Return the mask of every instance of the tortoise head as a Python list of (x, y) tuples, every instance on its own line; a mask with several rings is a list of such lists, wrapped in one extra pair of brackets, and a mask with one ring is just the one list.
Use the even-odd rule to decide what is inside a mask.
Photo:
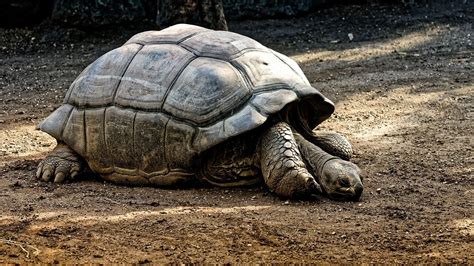
[(360, 170), (354, 163), (340, 159), (331, 159), (325, 163), (320, 176), (320, 184), (323, 189), (329, 198), (336, 200), (353, 201), (358, 201), (363, 191), (363, 187), (360, 175)]

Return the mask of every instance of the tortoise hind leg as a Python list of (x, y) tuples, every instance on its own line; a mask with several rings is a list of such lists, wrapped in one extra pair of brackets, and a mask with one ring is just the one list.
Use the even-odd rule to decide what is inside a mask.
[(67, 145), (59, 141), (57, 145), (49, 155), (39, 163), (36, 174), (36, 177), (41, 179), (44, 181), (52, 181), (56, 183), (62, 183), (65, 179), (69, 178), (73, 178), (80, 172), (84, 169), (85, 163), (83, 159)]
[(265, 182), (270, 190), (281, 196), (286, 197), (305, 196), (314, 193), (321, 193), (321, 188), (312, 175), (308, 171), (304, 163), (290, 127), (287, 123), (280, 122), (268, 129), (263, 135), (260, 144), (260, 157), (261, 169)]
[(200, 164), (198, 176), (206, 182), (217, 186), (228, 187), (251, 185), (261, 182), (260, 165), (258, 158), (258, 154), (255, 152), (258, 140), (258, 136), (251, 134), (245, 134), (231, 139), (226, 142), (219, 145), (210, 151), (203, 157), (204, 161)]

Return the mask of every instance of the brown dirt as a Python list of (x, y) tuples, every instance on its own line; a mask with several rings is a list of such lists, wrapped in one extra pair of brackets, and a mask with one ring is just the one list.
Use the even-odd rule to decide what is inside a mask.
[[(299, 19), (230, 22), (230, 29), (250, 36), (298, 61), (311, 82), (336, 103), (337, 112), (320, 128), (342, 132), (352, 141), (356, 154), (354, 160), (365, 172), (365, 190), (361, 201), (355, 203), (335, 202), (324, 199), (313, 201), (287, 201), (279, 199), (262, 187), (229, 189), (209, 188), (179, 189), (174, 190), (117, 186), (87, 176), (77, 182), (60, 185), (42, 183), (33, 178), (36, 165), (54, 145), (54, 140), (33, 127), (59, 105), (68, 86), (84, 67), (106, 51), (121, 44), (134, 33), (143, 29), (103, 29), (92, 34), (76, 29), (62, 29), (47, 24), (31, 29), (0, 30), (0, 263), (42, 262), (49, 263), (97, 263), (124, 262), (133, 263), (194, 262), (217, 263), (279, 262), (328, 263), (455, 263), (474, 264), (474, 223), (473, 134), (474, 130), (473, 37), (473, 2), (456, 7), (439, 6), (430, 8), (342, 7), (325, 10)], [(349, 32), (354, 36), (353, 42), (348, 37)]]

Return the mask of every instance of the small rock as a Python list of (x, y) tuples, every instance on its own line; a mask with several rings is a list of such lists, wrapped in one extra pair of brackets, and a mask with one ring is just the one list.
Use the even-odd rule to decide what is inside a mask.
[(348, 33), (348, 37), (351, 42), (354, 38), (354, 35), (352, 33)]
[(289, 205), (290, 201), (289, 203), (289, 200), (286, 201), (282, 204), (286, 205)]
[(377, 188), (376, 190), (377, 192), (381, 192), (382, 188)]

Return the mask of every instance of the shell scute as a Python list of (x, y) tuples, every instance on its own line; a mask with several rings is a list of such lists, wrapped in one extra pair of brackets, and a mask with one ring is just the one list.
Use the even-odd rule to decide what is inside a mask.
[(114, 97), (123, 75), (132, 60), (142, 47), (141, 45), (135, 44), (131, 44), (129, 45), (124, 45), (105, 54), (87, 67), (71, 85), (69, 95), (65, 102), (75, 106), (84, 107), (102, 106), (113, 102)]
[(186, 67), (177, 80), (170, 92), (164, 104), (163, 109), (175, 117), (180, 119), (189, 120), (199, 125), (209, 123), (219, 119), (229, 111), (238, 107), (245, 103), (245, 99), (250, 97), (250, 90), (245, 83), (239, 72), (228, 62), (211, 58), (199, 57), (193, 61)]
[(114, 102), (120, 106), (151, 110), (157, 110), (161, 108), (166, 94), (179, 74), (195, 56), (186, 50), (176, 45), (164, 44), (148, 45), (144, 46), (131, 62), (122, 78), (115, 97)]

